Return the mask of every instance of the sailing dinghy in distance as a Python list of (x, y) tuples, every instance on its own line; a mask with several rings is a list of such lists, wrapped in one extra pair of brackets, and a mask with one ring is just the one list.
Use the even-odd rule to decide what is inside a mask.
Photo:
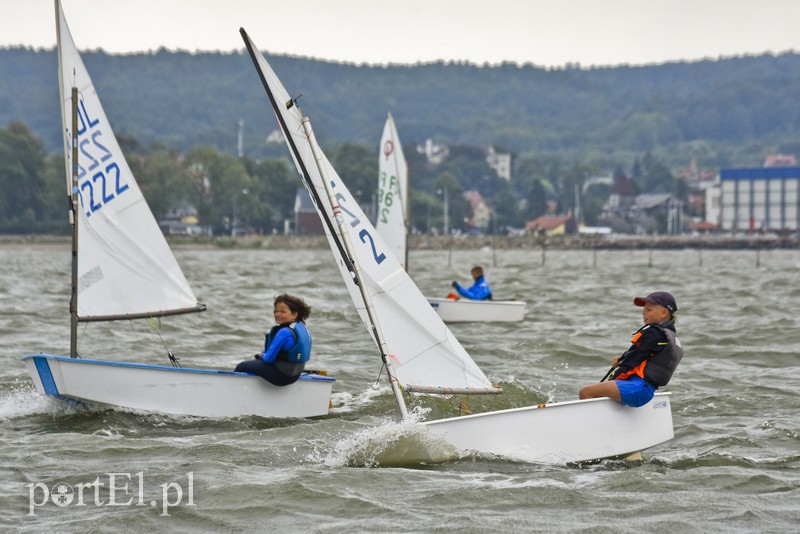
[(273, 386), (260, 377), (227, 371), (79, 358), (77, 352), (77, 322), (128, 320), (180, 314), (205, 310), (205, 305), (199, 303), (168, 246), (127, 164), (110, 127), (92, 83), (71, 37), (60, 3), (55, 0), (62, 121), (64, 130), (68, 196), (73, 234), (70, 357), (34, 353), (22, 358), (40, 394), (70, 400), (89, 401), (128, 409), (207, 417), (231, 417), (252, 415), (277, 418), (322, 416), (328, 413), (334, 378), (316, 375), (304, 375), (294, 384), (282, 387)]
[[(382, 134), (379, 155), (378, 209), (376, 228), (385, 242), (388, 248), (408, 271), (407, 235), (408, 231), (408, 199), (409, 185), (407, 164), (392, 115), (389, 112)], [(427, 297), (428, 302), (445, 323), (466, 322), (518, 322), (523, 320), (526, 309), (525, 301), (509, 300), (486, 300), (480, 301), (461, 298), (443, 298)]]
[(389, 249), (407, 270), (408, 266), (407, 238), (408, 228), (408, 196), (409, 192), (408, 175), (408, 167), (392, 115), (389, 113), (383, 129), (380, 145), (379, 156), (379, 172), (376, 229), (384, 240)]
[[(366, 217), (318, 145), (310, 125), (244, 29), (239, 30), (264, 87), (302, 181), (309, 191), (321, 218), (334, 258), (360, 317), (377, 346), (401, 415), (409, 419), (403, 393), (459, 394), (502, 393), (501, 389), (491, 383), (432, 308)], [(668, 394), (657, 394), (649, 404), (635, 410), (610, 399), (590, 399), (503, 410), (418, 423), (423, 428), (461, 450), (529, 462), (576, 462), (629, 455), (673, 438), (671, 407)]]
[(455, 299), (449, 298), (427, 297), (428, 302), (437, 312), (443, 321), (447, 323), (466, 322), (521, 322), (524, 318), (527, 304), (523, 301), (509, 300), (472, 300), (464, 298)]

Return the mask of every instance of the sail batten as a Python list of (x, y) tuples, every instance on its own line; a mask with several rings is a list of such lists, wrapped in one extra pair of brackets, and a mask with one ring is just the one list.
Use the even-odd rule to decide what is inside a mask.
[[(244, 30), (240, 30), (266, 91), (300, 176), (312, 196), (336, 262), (355, 307), (364, 325), (378, 347), (384, 342), (396, 378), (402, 386), (426, 387), (441, 393), (448, 390), (471, 392), (497, 390), (444, 324), (406, 272), (398, 259), (378, 233), (326, 157), (302, 130), (303, 122), (307, 120), (296, 106), (288, 107), (280, 103), (290, 101), (290, 96), (266, 60)], [(341, 232), (347, 232), (347, 239), (353, 246), (354, 261), (360, 276), (357, 286), (353, 277), (354, 269), (341, 245), (345, 240)], [(376, 318), (384, 340), (377, 339), (371, 316)], [(361, 290), (368, 294), (368, 299), (362, 297)], [(366, 299), (372, 308), (367, 310)], [(326, 177), (329, 183), (322, 183)]]
[[(73, 194), (72, 169), (77, 170), (77, 204), (75, 213), (77, 228), (77, 313), (81, 321), (123, 319), (194, 312), (205, 309), (195, 296), (168, 245), (128, 165), (109, 124), (95, 89), (70, 33), (60, 2), (56, 1), (60, 92), (68, 193)], [(78, 88), (77, 107), (77, 128), (73, 128), (73, 86)], [(77, 158), (73, 157), (72, 144), (77, 145)]]

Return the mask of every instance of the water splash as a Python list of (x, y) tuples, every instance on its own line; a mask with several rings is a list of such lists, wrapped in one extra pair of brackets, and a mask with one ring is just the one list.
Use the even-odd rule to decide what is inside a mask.
[(330, 414), (339, 414), (357, 412), (361, 409), (374, 403), (379, 397), (384, 396), (391, 390), (388, 386), (382, 386), (374, 385), (369, 387), (357, 394), (349, 392), (334, 392), (331, 397), (332, 408)]
[(328, 467), (414, 467), (457, 460), (461, 457), (459, 451), (442, 439), (429, 433), (424, 427), (418, 424), (427, 414), (426, 409), (416, 409), (409, 413), (410, 417), (407, 421), (385, 421), (379, 425), (363, 428), (337, 441), (332, 449), (320, 460)]
[(77, 404), (60, 401), (43, 396), (38, 393), (31, 383), (25, 383), (20, 379), (16, 379), (13, 384), (4, 384), (0, 393), (0, 421), (5, 421), (37, 415), (46, 415), (57, 417), (73, 414), (82, 410)]

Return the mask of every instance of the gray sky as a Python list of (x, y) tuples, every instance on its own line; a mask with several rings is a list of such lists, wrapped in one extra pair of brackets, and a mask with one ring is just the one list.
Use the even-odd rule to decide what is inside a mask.
[[(510, 61), (544, 66), (646, 64), (800, 50), (800, 0), (393, 0), (138, 0), (62, 0), (65, 15), (79, 50), (100, 48), (113, 53), (148, 51), (162, 47), (192, 51), (243, 49), (238, 29), (242, 25), (263, 51), (339, 61), (376, 64), (429, 62), (439, 60), (465, 60), (475, 63)], [(19, 45), (50, 48), (55, 45), (54, 0), (0, 0), (0, 46)]]

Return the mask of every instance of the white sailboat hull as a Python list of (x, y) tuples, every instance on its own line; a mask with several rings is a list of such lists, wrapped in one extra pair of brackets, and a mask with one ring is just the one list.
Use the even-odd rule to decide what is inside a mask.
[(607, 398), (591, 399), (512, 409), (420, 423), (431, 432), (460, 450), (487, 454), (524, 462), (561, 463), (579, 462), (624, 456), (658, 445), (674, 437), (669, 393), (659, 393), (649, 403), (636, 409)]
[(464, 322), (518, 322), (523, 320), (526, 309), (526, 303), (522, 301), (498, 300), (486, 300), (482, 301), (463, 299), (432, 298), (426, 297), (429, 303), (445, 323)]
[(323, 416), (328, 413), (334, 378), (316, 375), (304, 375), (294, 384), (278, 388), (257, 376), (229, 371), (184, 368), (64, 357), (45, 354), (34, 354), (22, 357), (39, 393), (70, 400), (87, 401), (135, 410), (204, 417), (223, 417), (256, 416), (272, 418), (298, 418)]

